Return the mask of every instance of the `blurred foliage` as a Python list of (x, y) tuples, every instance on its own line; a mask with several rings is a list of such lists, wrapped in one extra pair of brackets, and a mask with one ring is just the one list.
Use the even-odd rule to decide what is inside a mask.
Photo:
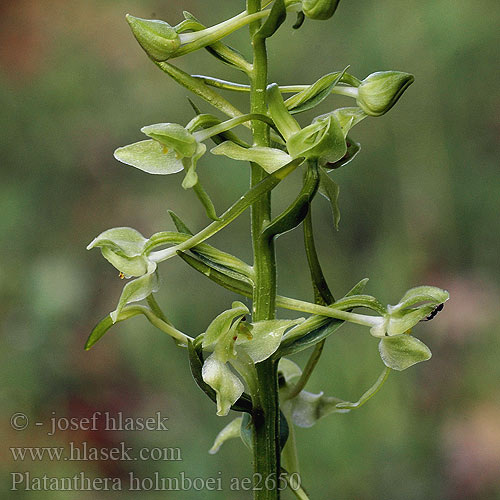
[[(4, 0), (0, 6), (0, 147), (2, 154), (0, 193), (0, 221), (2, 264), (0, 271), (1, 352), (0, 427), (4, 444), (1, 473), (28, 469), (35, 475), (65, 476), (84, 469), (88, 475), (124, 477), (131, 469), (138, 475), (176, 476), (181, 470), (192, 476), (231, 478), (251, 474), (250, 456), (237, 441), (226, 444), (214, 458), (206, 455), (216, 433), (227, 421), (216, 417), (213, 405), (192, 383), (185, 354), (140, 318), (116, 327), (89, 353), (82, 346), (94, 323), (114, 308), (122, 285), (114, 270), (96, 254), (84, 251), (88, 242), (105, 228), (123, 225), (135, 227), (146, 235), (169, 226), (167, 209), (174, 209), (195, 229), (207, 223), (193, 195), (180, 187), (182, 175), (158, 179), (120, 164), (111, 157), (114, 148), (140, 139), (140, 126), (163, 121), (186, 123), (191, 113), (185, 93), (149, 62), (129, 32), (124, 13), (176, 22), (185, 8), (209, 25), (237, 12), (236, 2), (214, 4), (200, 0), (161, 2), (130, 0), (110, 1)], [(365, 121), (356, 131), (363, 150), (353, 163), (335, 174), (341, 188), (341, 231), (332, 230), (327, 202), (315, 203), (314, 214), (325, 271), (337, 296), (366, 275), (371, 278), (368, 291), (390, 303), (409, 287), (426, 282), (450, 290), (451, 300), (439, 317), (421, 331), (434, 356), (431, 361), (400, 374), (394, 374), (382, 392), (359, 412), (329, 417), (309, 431), (297, 431), (301, 462), (307, 487), (313, 499), (499, 499), (500, 435), (499, 345), (500, 233), (498, 226), (500, 175), (498, 160), (499, 66), (497, 61), (499, 12), (494, 0), (344, 1), (332, 21), (321, 23), (307, 21), (298, 33), (290, 30), (291, 18), (270, 45), (271, 79), (283, 84), (312, 82), (323, 73), (351, 66), (350, 71), (361, 78), (376, 70), (396, 69), (416, 74), (416, 81), (395, 109), (381, 119)], [(376, 377), (381, 366), (374, 341), (360, 328), (344, 326), (329, 342), (309, 389), (356, 399)], [(162, 266), (164, 285), (159, 296), (171, 320), (183, 330), (196, 335), (235, 298), (175, 260)], [(104, 447), (125, 440), (129, 446), (181, 446), (183, 462), (69, 462), (13, 463), (7, 446), (61, 446), (78, 439)], [(8, 424), (14, 411), (25, 411), (33, 421), (48, 421), (51, 416), (86, 417), (97, 411), (121, 412), (130, 416), (148, 416), (160, 411), (171, 419), (168, 433), (62, 433), (50, 438), (39, 427), (16, 433)], [(198, 170), (221, 211), (246, 188), (248, 173), (241, 164), (205, 156)], [(300, 235), (289, 233), (278, 240), (280, 293), (311, 299)], [(214, 239), (214, 243), (250, 261), (248, 218), (243, 218)], [(240, 76), (199, 52), (178, 62), (185, 70), (236, 79)], [(251, 498), (225, 489), (223, 493), (198, 492), (140, 493), (140, 498)], [(17, 498), (115, 498), (113, 493), (82, 492), (18, 492)], [(297, 191), (298, 177), (277, 191), (277, 207), (285, 190)], [(235, 46), (247, 37), (245, 30), (230, 36)], [(119, 498), (137, 498), (137, 493), (122, 492)]]

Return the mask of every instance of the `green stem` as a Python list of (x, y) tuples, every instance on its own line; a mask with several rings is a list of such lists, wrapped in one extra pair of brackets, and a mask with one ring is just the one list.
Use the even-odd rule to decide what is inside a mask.
[(308, 496), (304, 490), (300, 485), (296, 485), (294, 481), (290, 479), (293, 473), (284, 474), (290, 489), (298, 500), (310, 500)]
[(286, 399), (291, 399), (298, 395), (304, 388), (307, 383), (319, 360), (323, 349), (325, 341), (323, 340), (316, 345), (303, 371), (301, 376), (298, 381), (289, 392), (285, 395)]
[(282, 454), (282, 458), (286, 468), (288, 474), (300, 474), (299, 462), (297, 450), (294, 425), (290, 415), (285, 413), (285, 415), (287, 418), (289, 429), (289, 435), (286, 443), (283, 449)]
[(307, 259), (310, 271), (314, 294), (315, 299), (315, 303), (322, 305), (328, 305), (334, 303), (334, 298), (329, 288), (322, 270), (316, 250), (314, 239), (312, 221), (312, 208), (311, 206), (303, 223), (304, 240)]
[(190, 33), (184, 33), (179, 35), (181, 46), (175, 53), (175, 57), (181, 56), (212, 44), (216, 42), (240, 28), (256, 21), (268, 15), (270, 10), (251, 13), (243, 12), (233, 17), (214, 26)]
[(279, 132), (274, 123), (267, 115), (261, 114), (252, 113), (243, 115), (220, 123), (209, 128), (194, 132), (193, 135), (198, 142), (202, 142), (214, 136), (229, 130), (248, 121), (259, 120), (274, 128), (279, 134)]
[(194, 93), (225, 114), (231, 117), (243, 115), (243, 113), (210, 87), (202, 82), (198, 79), (193, 77), (170, 63), (152, 60), (159, 68), (179, 84)]
[(151, 293), (147, 298), (146, 296), (146, 300), (151, 309), (155, 315), (168, 325), (173, 326), (171, 322), (168, 319), (157, 302), (155, 298), (153, 293)]
[[(329, 306), (323, 306), (296, 299), (284, 297), (280, 297), (278, 306), (288, 309), (313, 314), (320, 316), (325, 316), (346, 321), (365, 326), (376, 326), (384, 319), (379, 316), (375, 316), (353, 313), (336, 308), (335, 305)], [(351, 308), (353, 305), (345, 306)], [(297, 328), (297, 331), (300, 327), (300, 324)]]
[[(256, 365), (260, 397), (260, 401), (255, 405), (252, 417), (253, 427), (253, 467), (255, 480), (269, 478), (277, 480), (280, 470), (279, 419), (279, 404), (277, 370), (277, 363), (270, 358)], [(255, 285), (253, 291), (253, 304), (252, 317), (253, 321), (267, 320), (275, 318), (276, 282), (276, 264), (273, 238), (262, 238), (262, 231), (271, 218), (271, 196), (269, 191), (257, 198), (251, 208), (252, 243), (254, 255)], [(250, 78), (250, 101), (251, 113), (267, 114), (266, 96), (267, 76), (267, 55), (265, 39), (255, 35), (259, 29), (261, 23), (257, 21), (250, 24), (250, 35), (252, 39), (253, 55), (253, 66)], [(253, 120), (252, 125), (254, 145), (264, 147), (269, 146), (269, 127), (263, 122)], [(280, 495), (277, 487), (272, 490), (265, 488), (254, 490), (254, 500), (278, 500)], [(266, 175), (263, 169), (257, 164), (251, 164), (251, 187), (261, 184)], [(252, 14), (262, 10), (262, 0), (247, 0), (247, 13)]]
[[(192, 236), (182, 243), (172, 247), (163, 250), (152, 252), (148, 255), (151, 261), (160, 262), (176, 256), (177, 252), (188, 250), (209, 238), (228, 225), (257, 200), (262, 197), (267, 198), (270, 191), (284, 178), (288, 175), (300, 164), (302, 159), (298, 159), (291, 162), (275, 172), (269, 175), (264, 172), (264, 176), (262, 180), (256, 184), (234, 204), (222, 214), (219, 220), (213, 222), (196, 234)], [(274, 299), (273, 301), (273, 315), (274, 313)]]
[(182, 345), (186, 347), (189, 341), (194, 341), (194, 338), (191, 337), (178, 330), (170, 324), (160, 318), (150, 309), (144, 306), (138, 305), (129, 305), (124, 308), (117, 321), (122, 321), (121, 317), (127, 319), (135, 315), (142, 314), (148, 319), (151, 324), (172, 337)]
[[(193, 77), (212, 87), (219, 88), (225, 90), (240, 92), (250, 92), (250, 86), (244, 84), (238, 83), (203, 75), (193, 75)], [(358, 94), (358, 88), (345, 84), (336, 85), (332, 88), (331, 93), (356, 98)], [(280, 93), (297, 93), (307, 89), (311, 86), (309, 85), (284, 85), (279, 87)]]
[(357, 409), (362, 406), (374, 396), (382, 387), (390, 374), (391, 368), (385, 367), (375, 383), (363, 394), (357, 402), (345, 402), (339, 403), (335, 406), (339, 409)]

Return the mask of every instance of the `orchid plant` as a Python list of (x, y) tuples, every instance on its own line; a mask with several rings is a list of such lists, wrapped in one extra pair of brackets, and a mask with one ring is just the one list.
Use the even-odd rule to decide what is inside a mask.
[[(163, 21), (126, 17), (135, 38), (154, 64), (182, 86), (214, 107), (220, 114), (203, 113), (191, 102), (196, 115), (184, 125), (166, 122), (141, 127), (146, 139), (117, 149), (114, 154), (116, 160), (156, 176), (183, 172), (182, 188), (193, 190), (211, 222), (200, 231), (192, 231), (177, 214), (170, 212), (176, 231), (163, 231), (146, 237), (134, 228), (122, 227), (103, 231), (87, 248), (100, 248), (103, 255), (127, 281), (114, 311), (97, 324), (86, 343), (89, 350), (114, 324), (142, 314), (157, 328), (174, 338), (178, 346), (185, 349), (196, 385), (215, 403), (217, 415), (226, 416), (232, 411), (240, 414), (219, 433), (210, 452), (215, 453), (225, 440), (238, 436), (253, 453), (254, 471), (267, 487), (255, 489), (254, 499), (278, 499), (284, 483), (300, 500), (308, 497), (300, 476), (293, 432), (294, 426), (309, 427), (328, 414), (349, 412), (365, 404), (381, 387), (392, 370), (401, 371), (432, 356), (428, 346), (411, 334), (414, 325), (433, 318), (448, 299), (448, 292), (432, 286), (410, 288), (395, 305), (384, 305), (373, 296), (362, 293), (368, 280), (363, 279), (341, 298), (335, 300), (327, 283), (315, 248), (311, 206), (318, 193), (329, 199), (336, 228), (340, 218), (335, 170), (350, 163), (361, 149), (351, 135), (352, 129), (367, 117), (378, 117), (390, 110), (413, 81), (413, 75), (397, 71), (376, 72), (361, 80), (344, 70), (329, 72), (310, 85), (290, 85), (268, 82), (266, 43), (292, 13), (298, 17), (292, 29), (299, 29), (303, 22), (331, 19), (337, 8), (339, 0), (247, 0), (245, 11), (208, 29), (188, 11), (175, 27)], [(383, 369), (375, 384), (354, 403), (304, 390), (319, 359), (326, 340), (346, 322), (364, 325), (377, 340)], [(160, 286), (159, 263), (177, 257), (212, 281), (251, 302), (251, 308), (239, 300), (222, 307), (219, 315), (207, 324), (205, 332), (190, 336), (173, 326), (154, 297)], [(219, 216), (196, 171), (206, 152), (249, 163), (251, 183), (247, 192)], [(313, 303), (277, 294), (274, 242), (280, 234), (302, 228), (314, 299)], [(237, 218), (246, 210), (250, 210), (254, 260), (252, 265), (205, 242)], [(230, 82), (211, 76), (187, 74), (169, 61), (200, 49), (243, 74), (247, 82)], [(297, 196), (281, 214), (271, 217), (271, 191), (297, 168), (303, 172), (303, 185)], [(303, 125), (298, 116), (336, 94), (353, 98), (352, 106), (337, 108)], [(251, 61), (223, 42), (227, 35), (248, 25), (253, 56)], [(221, 91), (248, 93), (250, 100), (249, 113), (242, 112), (222, 95)], [(276, 309), (289, 309), (308, 316), (294, 319), (277, 319)], [(291, 358), (302, 350), (312, 350), (308, 361), (302, 370)], [(254, 138), (251, 144), (239, 137), (234, 129), (241, 126), (251, 129)]]

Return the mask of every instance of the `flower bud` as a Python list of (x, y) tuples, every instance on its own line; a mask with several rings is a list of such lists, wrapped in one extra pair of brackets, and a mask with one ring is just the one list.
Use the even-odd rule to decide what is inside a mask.
[(196, 152), (198, 144), (195, 137), (183, 127), (181, 125), (174, 123), (159, 123), (141, 128), (141, 132), (155, 140), (164, 146), (168, 149), (173, 149), (180, 158), (185, 157), (192, 157)]
[(127, 14), (126, 19), (130, 26), (135, 37), (141, 46), (150, 57), (156, 61), (165, 61), (174, 55), (181, 45), (181, 40), (174, 28), (164, 21), (158, 20), (150, 20), (138, 18)]
[(357, 103), (366, 114), (373, 116), (379, 116), (387, 112), (397, 101), (406, 89), (414, 80), (414, 76), (407, 73), (395, 71), (387, 71), (383, 72), (377, 72), (370, 75), (362, 81), (358, 88)]
[(305, 15), (309, 18), (317, 20), (324, 20), (328, 19), (332, 17), (338, 5), (340, 0), (303, 0), (302, 4), (302, 8)]
[(335, 117), (331, 116), (315, 121), (310, 125), (293, 134), (287, 142), (287, 148), (290, 154), (293, 158), (302, 157), (309, 159), (319, 159), (322, 164), (329, 162), (334, 162), (342, 158), (345, 154), (347, 149), (343, 131)]

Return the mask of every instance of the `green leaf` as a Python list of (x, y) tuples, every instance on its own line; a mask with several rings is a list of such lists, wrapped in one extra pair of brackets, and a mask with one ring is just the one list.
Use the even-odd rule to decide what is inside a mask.
[[(342, 325), (344, 321), (332, 318), (327, 318), (323, 316), (312, 316), (296, 328), (301, 330), (300, 336), (293, 333), (293, 337), (285, 339), (277, 351), (275, 356), (278, 360), (282, 356), (287, 356), (298, 353), (315, 345), (337, 331)], [(291, 337), (293, 329), (289, 333)]]
[(221, 286), (233, 292), (249, 298), (252, 298), (252, 285), (248, 283), (247, 278), (242, 275), (237, 278), (228, 274), (225, 270), (224, 272), (219, 271), (220, 267), (215, 268), (214, 264), (206, 260), (202, 262), (202, 261), (189, 255), (184, 252), (178, 252), (178, 256), (193, 268)]
[(223, 155), (236, 160), (255, 162), (261, 166), (266, 172), (270, 174), (292, 161), (292, 158), (286, 153), (278, 149), (263, 147), (256, 147), (244, 148), (230, 141), (226, 141), (211, 149), (211, 153), (215, 155)]
[(114, 323), (112, 319), (109, 314), (104, 318), (94, 327), (87, 340), (84, 349), (88, 350), (96, 344), (115, 323), (120, 322), (130, 318), (139, 314), (141, 314), (141, 310), (124, 308), (118, 316)]
[(313, 161), (307, 163), (307, 168), (303, 180), (303, 185), (298, 195), (292, 203), (279, 215), (272, 220), (265, 228), (261, 235), (266, 238), (272, 238), (291, 230), (299, 225), (305, 218), (309, 212), (310, 205), (317, 192), (319, 181), (319, 175), (317, 162)]
[(152, 293), (157, 291), (159, 287), (159, 282), (158, 275), (156, 271), (156, 266), (152, 267), (149, 273), (127, 283), (123, 289), (116, 309), (110, 315), (114, 323), (116, 322), (120, 313), (125, 306), (130, 303), (139, 301), (145, 298)]
[(276, 83), (268, 85), (267, 90), (269, 113), (276, 126), (286, 141), (295, 134), (299, 133), (301, 129), (298, 123), (291, 115), (284, 103), (279, 87)]
[(214, 389), (216, 393), (217, 407), (217, 415), (222, 416), (227, 415), (231, 407), (240, 397), (243, 393), (244, 387), (240, 379), (232, 372), (230, 368), (213, 353), (204, 362), (202, 370), (202, 375), (204, 382)]
[(332, 89), (338, 84), (348, 67), (346, 67), (343, 71), (339, 72), (330, 73), (321, 77), (317, 81), (300, 92), (294, 95), (285, 101), (285, 106), (287, 107), (291, 114), (295, 114), (306, 111), (313, 108), (319, 104), (330, 95)]
[(375, 383), (360, 397), (358, 401), (352, 402), (345, 401), (337, 404), (337, 408), (348, 411), (359, 408), (364, 405), (368, 401), (380, 390), (386, 381), (392, 369), (385, 367)]
[(381, 358), (386, 366), (395, 370), (402, 371), (415, 364), (430, 359), (432, 354), (429, 348), (422, 342), (416, 338), (406, 334), (401, 334), (382, 338), (379, 344), (379, 350)]
[(229, 423), (220, 431), (215, 440), (212, 446), (209, 451), (209, 454), (216, 454), (224, 442), (234, 438), (241, 437), (240, 431), (242, 424), (243, 417), (242, 416), (236, 418)]
[(154, 62), (157, 66), (179, 84), (192, 92), (222, 112), (231, 117), (239, 116), (243, 114), (241, 111), (236, 108), (226, 99), (203, 82), (173, 65), (166, 62)]
[(365, 278), (361, 280), (345, 295), (345, 297), (349, 297), (353, 295), (361, 294), (369, 280), (369, 278)]
[(361, 307), (366, 308), (372, 310), (376, 312), (380, 315), (386, 315), (386, 309), (381, 302), (374, 297), (369, 295), (352, 294), (342, 298), (335, 302), (335, 307), (340, 309), (345, 310)]
[(321, 167), (319, 171), (320, 178), (319, 191), (330, 203), (331, 208), (333, 217), (334, 224), (335, 230), (339, 228), (340, 215), (340, 211), (338, 205), (339, 187), (337, 183), (330, 178), (326, 170)]
[(207, 216), (211, 219), (216, 221), (220, 220), (217, 215), (215, 207), (210, 197), (202, 186), (198, 179), (197, 182), (193, 185), (193, 189), (197, 197), (202, 204), (205, 210)]
[(266, 320), (257, 322), (251, 324), (251, 337), (249, 338), (239, 335), (235, 345), (237, 353), (241, 350), (248, 354), (254, 363), (258, 363), (270, 357), (278, 348), (281, 342), (282, 337), (286, 330), (294, 326), (303, 322), (303, 317), (295, 320)]
[(179, 172), (183, 169), (182, 161), (177, 156), (175, 151), (171, 150), (165, 153), (163, 147), (156, 140), (145, 140), (119, 148), (114, 153), (114, 157), (119, 161), (123, 163), (134, 167), (151, 174), (167, 175)]
[(275, 0), (270, 13), (266, 20), (257, 32), (255, 36), (262, 38), (268, 38), (272, 36), (279, 28), (286, 18), (286, 9), (284, 0)]
[(232, 67), (244, 71), (246, 74), (251, 68), (251, 66), (245, 58), (242, 53), (235, 48), (221, 42), (217, 42), (217, 43), (204, 47), (209, 53), (217, 59), (226, 64)]
[[(299, 325), (290, 330), (284, 338), (279, 348), (275, 354), (276, 359), (293, 354), (312, 347), (319, 342), (325, 339), (341, 327), (344, 321), (332, 318), (328, 318), (324, 316), (312, 315)], [(352, 295), (360, 293), (368, 281), (368, 277), (359, 282), (345, 295), (344, 299)]]
[(196, 251), (192, 251), (195, 256), (201, 261), (209, 266), (212, 270), (216, 270), (228, 277), (247, 284), (253, 286), (254, 282), (253, 277), (249, 276), (243, 268), (235, 270), (233, 265), (229, 264), (222, 263), (211, 256), (208, 256)]
[[(185, 127), (192, 132), (194, 132), (200, 129), (208, 129), (224, 122), (213, 114), (197, 114)], [(210, 139), (217, 145), (225, 141), (231, 141), (243, 147), (250, 147), (247, 143), (239, 138), (235, 133), (230, 130), (224, 130), (218, 134), (211, 136)], [(204, 78), (206, 77), (196, 75), (199, 78)]]
[(306, 256), (310, 273), (315, 303), (326, 306), (336, 301), (329, 288), (317, 254), (314, 238), (314, 232), (312, 220), (312, 207), (309, 207), (309, 211), (303, 222), (304, 245), (305, 245)]
[(193, 233), (176, 213), (171, 210), (167, 210), (167, 211), (173, 222), (178, 232), (190, 235), (193, 235)]

